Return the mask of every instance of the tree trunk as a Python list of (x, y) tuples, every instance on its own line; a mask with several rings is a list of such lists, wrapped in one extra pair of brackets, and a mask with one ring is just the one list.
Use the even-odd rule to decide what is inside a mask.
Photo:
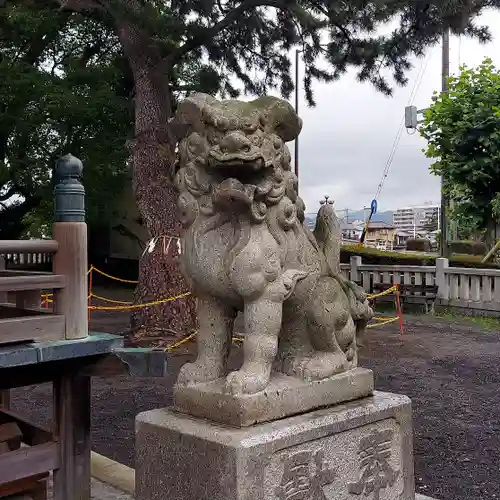
[[(177, 195), (169, 177), (175, 158), (176, 141), (169, 129), (168, 120), (171, 115), (171, 98), (168, 87), (167, 67), (156, 45), (134, 25), (123, 20), (117, 24), (119, 37), (134, 76), (135, 88), (135, 139), (130, 143), (133, 166), (133, 183), (137, 205), (152, 239), (156, 242), (150, 253), (147, 249), (141, 258), (139, 268), (139, 282), (135, 295), (136, 305), (173, 297), (189, 291), (179, 269), (177, 239), (180, 235), (181, 228), (176, 211), (176, 201)], [(195, 329), (196, 318), (193, 298), (189, 297), (135, 310), (132, 316), (132, 337), (128, 339), (136, 343), (145, 337), (185, 336)]]
[(488, 248), (490, 248), (495, 244), (496, 238), (496, 231), (497, 225), (496, 221), (491, 218), (489, 218), (486, 223), (486, 229), (485, 233), (484, 240)]

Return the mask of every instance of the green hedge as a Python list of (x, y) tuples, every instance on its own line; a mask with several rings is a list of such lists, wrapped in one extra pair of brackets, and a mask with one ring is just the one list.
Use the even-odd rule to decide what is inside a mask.
[[(423, 254), (383, 251), (368, 247), (359, 247), (356, 245), (345, 245), (341, 247), (341, 263), (350, 263), (350, 257), (358, 255), (362, 257), (363, 263), (368, 264), (393, 265), (410, 265), (431, 266), (435, 265), (435, 261), (438, 256), (433, 254)], [(493, 263), (481, 264), (482, 256), (466, 255), (453, 255), (450, 261), (450, 265), (454, 267), (479, 268), (493, 268), (500, 269), (499, 265)]]
[(430, 252), (432, 248), (431, 242), (429, 240), (425, 239), (409, 239), (406, 243), (406, 250), (411, 251), (426, 252)]
[(453, 254), (478, 255), (483, 256), (487, 253), (488, 249), (485, 243), (481, 242), (471, 241), (452, 241), (448, 244)]

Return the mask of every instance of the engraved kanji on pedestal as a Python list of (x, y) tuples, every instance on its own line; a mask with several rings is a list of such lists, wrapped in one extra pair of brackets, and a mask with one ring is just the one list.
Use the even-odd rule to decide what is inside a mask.
[(308, 450), (287, 455), (284, 464), (284, 471), (280, 485), (276, 489), (276, 494), (279, 500), (327, 500), (323, 488), (333, 482), (336, 477), (336, 471), (328, 466), (322, 450), (314, 452)]
[(360, 440), (358, 455), (360, 462), (360, 477), (357, 482), (348, 484), (348, 492), (354, 495), (363, 495), (368, 496), (373, 493), (373, 500), (380, 500), (380, 491), (394, 485), (400, 473), (400, 470), (394, 470), (389, 462), (391, 457), (391, 447), (394, 434), (393, 430), (388, 429), (383, 431), (375, 430), (370, 434)]

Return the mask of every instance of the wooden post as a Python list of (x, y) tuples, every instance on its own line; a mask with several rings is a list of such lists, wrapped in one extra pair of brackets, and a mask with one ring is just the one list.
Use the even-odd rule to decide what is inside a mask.
[[(6, 255), (0, 255), (0, 271), (4, 271), (6, 268)], [(0, 303), (4, 304), (8, 303), (8, 293), (6, 292), (0, 292)]]
[(0, 407), (8, 410), (11, 406), (11, 394), (9, 389), (4, 389), (6, 390), (0, 390)]
[(83, 166), (80, 160), (70, 155), (66, 155), (59, 160), (56, 165), (55, 210), (55, 222), (53, 226), (53, 238), (59, 242), (59, 248), (54, 257), (53, 272), (57, 274), (62, 274), (66, 276), (66, 287), (54, 293), (54, 312), (65, 315), (66, 333), (66, 339), (74, 339), (85, 338), (88, 334), (87, 301), (87, 269), (88, 265), (87, 254), (87, 226), (85, 222), (85, 192), (80, 180), (83, 170)]
[(53, 383), (54, 397), (54, 414), (55, 426), (54, 433), (60, 447), (60, 468), (54, 471), (54, 500), (91, 500), (91, 472), (90, 468), (91, 450), (91, 438), (90, 434), (91, 420), (90, 410), (91, 404), (91, 385), (90, 378), (76, 373), (64, 373)]

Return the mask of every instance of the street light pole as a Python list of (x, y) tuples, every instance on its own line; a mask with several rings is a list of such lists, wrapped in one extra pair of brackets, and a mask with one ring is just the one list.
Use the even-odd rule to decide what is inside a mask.
[[(299, 54), (303, 51), (299, 49), (296, 49), (295, 56), (295, 111), (298, 116), (299, 110)], [(294, 168), (295, 174), (298, 180), (299, 172), (299, 136), (297, 136), (295, 140), (294, 149)]]

